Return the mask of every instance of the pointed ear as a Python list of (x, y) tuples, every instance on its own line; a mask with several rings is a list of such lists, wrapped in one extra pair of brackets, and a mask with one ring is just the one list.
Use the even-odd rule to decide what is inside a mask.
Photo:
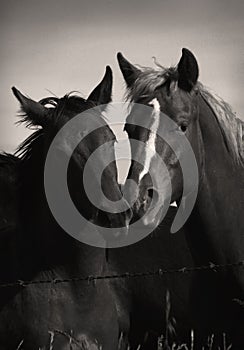
[(12, 89), (13, 93), (21, 105), (21, 109), (25, 114), (24, 118), (23, 116), (23, 121), (30, 125), (42, 126), (43, 127), (47, 125), (48, 121), (47, 117), (48, 111), (48, 109), (40, 104), (40, 103), (28, 98), (22, 94), (19, 90), (14, 87), (12, 87)]
[(113, 79), (112, 72), (111, 68), (107, 65), (105, 74), (102, 80), (97, 86), (90, 94), (87, 100), (94, 102), (96, 105), (100, 105), (107, 104), (112, 101), (112, 89)]
[(125, 59), (123, 55), (119, 52), (117, 55), (117, 57), (120, 69), (122, 73), (128, 88), (130, 88), (134, 83), (137, 78), (141, 72), (140, 70), (133, 65), (127, 60)]
[(184, 48), (182, 50), (182, 56), (179, 62), (177, 70), (178, 70), (178, 84), (179, 88), (188, 92), (190, 92), (197, 82), (198, 77), (199, 73), (199, 70), (197, 61), (194, 55), (188, 49)]

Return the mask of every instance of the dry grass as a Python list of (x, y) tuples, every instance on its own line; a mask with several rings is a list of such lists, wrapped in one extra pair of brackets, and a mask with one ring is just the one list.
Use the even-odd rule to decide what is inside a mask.
[[(98, 343), (94, 344), (89, 344), (85, 338), (78, 341), (74, 336), (62, 331), (57, 330), (53, 331), (50, 331), (50, 341), (49, 346), (43, 348), (39, 348), (39, 350), (59, 350), (54, 347), (54, 341), (57, 336), (61, 336), (65, 337), (68, 341), (70, 350), (102, 350), (102, 347)], [(158, 339), (158, 343), (157, 348), (151, 350), (194, 350), (194, 331), (191, 331), (191, 335), (189, 340), (189, 344), (182, 344), (178, 345), (174, 343), (170, 346), (167, 341), (165, 336), (161, 335)], [(226, 339), (226, 335), (223, 333), (223, 339), (222, 344), (219, 345), (218, 350), (231, 350), (232, 345), (227, 345)], [(202, 350), (213, 350), (214, 335), (210, 335), (208, 339), (208, 344), (202, 347)], [(118, 350), (122, 350), (123, 338), (124, 337), (120, 337)], [(19, 344), (16, 350), (21, 350), (24, 345), (24, 339)], [(139, 345), (137, 350), (141, 350), (141, 345)], [(130, 346), (128, 346), (127, 350), (130, 350)]]
[[(169, 345), (169, 336), (176, 335), (175, 328), (175, 319), (171, 315), (171, 307), (170, 294), (167, 290), (166, 297), (166, 317), (165, 321), (166, 327), (164, 331), (164, 335), (161, 335), (158, 340), (157, 348), (151, 350), (195, 350), (195, 343), (194, 332), (195, 331), (191, 330), (188, 344), (175, 344)], [(96, 340), (93, 344), (89, 343), (86, 337), (80, 339), (76, 339), (72, 331), (69, 333), (62, 331), (58, 330), (49, 331), (50, 337), (50, 341), (48, 346), (43, 348), (39, 348), (39, 350), (57, 350), (54, 343), (56, 338), (61, 336), (67, 339), (69, 347), (69, 350), (102, 350), (102, 346), (100, 346)], [(219, 343), (218, 350), (231, 350), (232, 345), (227, 343), (225, 334), (223, 334), (222, 340), (222, 344)], [(208, 339), (207, 345), (202, 346), (202, 350), (213, 350), (214, 334), (212, 334)], [(123, 350), (123, 334), (121, 334), (119, 340), (118, 350)], [(24, 349), (24, 338), (19, 344), (16, 350)], [(141, 350), (141, 345), (139, 345), (137, 350)], [(130, 346), (128, 346), (127, 350), (130, 350)]]

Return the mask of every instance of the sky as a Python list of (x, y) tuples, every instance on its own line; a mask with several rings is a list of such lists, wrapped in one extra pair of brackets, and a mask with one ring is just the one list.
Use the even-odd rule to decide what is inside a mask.
[(244, 0), (146, 0), (41, 0), (2, 0), (1, 4), (0, 23), (0, 37), (1, 43), (0, 58), (0, 117), (0, 150), (13, 151), (17, 146), (30, 132), (23, 125), (15, 126), (16, 116), (19, 106), (11, 91), (13, 85), (29, 96), (37, 100), (50, 95), (50, 91), (60, 97), (70, 91), (78, 90), (86, 97), (101, 79), (108, 64), (113, 68), (114, 78), (113, 101), (123, 101), (124, 83), (116, 61), (116, 52), (121, 51), (131, 62), (153, 67), (153, 55), (164, 67), (178, 63), (182, 47), (188, 47), (196, 56), (200, 67), (200, 81), (206, 85), (231, 104), (234, 110), (240, 118), (244, 119), (243, 79), (244, 65)]

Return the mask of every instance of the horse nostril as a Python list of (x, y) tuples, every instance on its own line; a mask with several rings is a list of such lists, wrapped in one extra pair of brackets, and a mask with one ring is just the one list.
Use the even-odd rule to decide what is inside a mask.
[(148, 197), (152, 199), (153, 197), (154, 190), (152, 189), (148, 189), (147, 193)]

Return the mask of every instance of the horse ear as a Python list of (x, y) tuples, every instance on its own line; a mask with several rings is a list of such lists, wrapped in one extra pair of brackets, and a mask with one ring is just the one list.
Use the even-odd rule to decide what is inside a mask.
[(23, 121), (26, 122), (31, 125), (42, 126), (42, 127), (46, 126), (47, 122), (47, 118), (48, 109), (42, 105), (38, 102), (32, 100), (32, 99), (28, 98), (22, 94), (19, 90), (14, 87), (12, 87), (12, 89), (13, 93), (21, 105), (21, 109), (25, 114)]
[(199, 73), (199, 70), (197, 61), (194, 55), (188, 49), (184, 48), (182, 50), (182, 56), (179, 62), (177, 70), (178, 70), (178, 84), (179, 88), (188, 92), (190, 92), (197, 82), (198, 77)]
[(137, 78), (141, 72), (140, 70), (133, 65), (127, 60), (125, 59), (123, 55), (119, 52), (117, 55), (117, 57), (120, 69), (122, 73), (128, 88), (130, 88), (134, 83)]
[(105, 74), (102, 80), (97, 86), (90, 94), (87, 100), (94, 102), (96, 105), (100, 105), (107, 104), (112, 101), (112, 88), (113, 80), (112, 71), (109, 65), (108, 67), (107, 65)]

